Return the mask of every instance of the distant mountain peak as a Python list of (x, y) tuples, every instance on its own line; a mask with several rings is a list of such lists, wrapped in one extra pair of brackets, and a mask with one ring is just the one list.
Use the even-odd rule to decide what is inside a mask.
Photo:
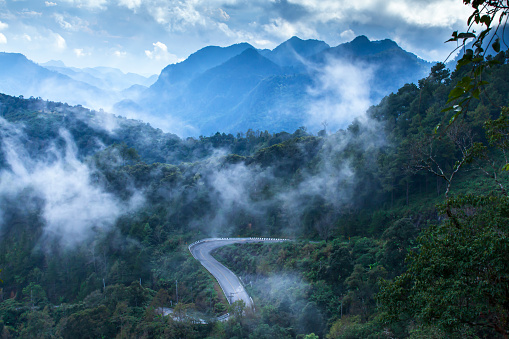
[(44, 63), (40, 63), (40, 66), (47, 67), (66, 67), (65, 63), (63, 61), (59, 60), (51, 60), (49, 61)]
[(247, 49), (254, 49), (254, 47), (247, 43), (239, 43), (227, 47), (211, 46), (207, 46), (190, 55), (187, 59), (179, 63), (169, 65), (163, 69), (158, 79), (153, 86), (161, 88), (169, 84), (173, 84), (188, 80), (193, 77), (215, 67), (220, 65), (233, 57), (242, 53)]
[(350, 42), (351, 43), (367, 43), (371, 42), (369, 38), (367, 36), (363, 35), (359, 35)]
[(311, 39), (303, 40), (295, 36), (282, 43), (273, 50), (265, 54), (266, 57), (280, 66), (296, 66), (301, 64), (301, 59), (309, 57), (330, 48), (328, 44), (323, 41)]
[(333, 54), (341, 54), (345, 56), (353, 56), (357, 57), (377, 54), (389, 50), (394, 49), (398, 49), (402, 50), (397, 43), (392, 40), (388, 39), (372, 41), (364, 35), (360, 35), (353, 39), (352, 41), (338, 45), (330, 50)]

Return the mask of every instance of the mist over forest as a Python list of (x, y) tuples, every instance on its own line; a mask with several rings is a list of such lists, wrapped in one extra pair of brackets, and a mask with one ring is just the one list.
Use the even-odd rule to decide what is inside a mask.
[[(474, 39), (451, 63), (428, 62), (407, 51), (391, 39), (371, 40), (362, 35), (334, 47), (320, 40), (291, 38), (271, 49), (256, 48), (247, 43), (204, 47), (183, 60), (167, 65), (158, 76), (144, 76), (108, 67), (69, 67), (57, 60), (38, 64), (18, 53), (0, 53), (0, 296), (0, 338), (95, 338), (504, 338), (509, 335), (507, 226), (508, 220), (507, 179), (509, 54), (497, 32), (486, 34), (491, 50), (476, 36), (456, 34), (456, 39)], [(211, 254), (238, 276), (256, 307), (247, 309), (245, 302), (230, 302), (214, 277), (191, 255), (189, 245), (204, 238), (280, 238), (286, 242), (237, 244), (217, 248)], [(473, 15), (481, 24), (489, 19)]]

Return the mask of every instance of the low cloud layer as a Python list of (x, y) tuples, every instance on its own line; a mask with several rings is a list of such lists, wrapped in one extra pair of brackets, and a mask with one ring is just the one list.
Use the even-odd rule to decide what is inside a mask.
[(314, 85), (308, 88), (308, 92), (310, 99), (307, 111), (308, 117), (307, 126), (314, 130), (318, 129), (318, 127), (326, 125), (332, 131), (348, 126), (354, 119), (363, 118), (367, 110), (373, 103), (370, 97), (374, 70), (369, 66), (358, 62), (354, 65), (350, 60), (342, 59), (330, 58), (324, 66), (315, 70), (315, 74)]
[[(73, 246), (89, 239), (97, 232), (107, 230), (112, 227), (119, 216), (138, 207), (144, 202), (141, 194), (135, 194), (128, 202), (122, 201), (110, 193), (106, 192), (94, 179), (93, 171), (88, 165), (77, 158), (77, 151), (71, 136), (67, 131), (61, 129), (59, 140), (55, 140), (48, 150), (35, 159), (29, 155), (22, 143), (27, 140), (21, 129), (0, 118), (2, 149), (6, 166), (0, 172), (0, 199), (19, 196), (24, 193), (28, 192), (42, 201), (41, 215), (45, 223), (44, 228), (44, 237), (59, 240), (63, 246)], [(66, 146), (57, 148), (57, 144)], [(0, 206), (0, 212), (4, 212)]]

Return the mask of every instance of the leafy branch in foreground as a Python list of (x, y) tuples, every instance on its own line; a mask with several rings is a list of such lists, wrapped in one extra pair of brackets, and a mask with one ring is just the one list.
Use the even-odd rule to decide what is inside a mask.
[[(443, 112), (454, 111), (448, 125), (452, 124), (466, 109), (472, 98), (479, 99), (483, 86), (489, 83), (482, 79), (483, 70), (499, 63), (498, 59), (486, 58), (486, 54), (489, 46), (498, 54), (501, 49), (501, 40), (499, 35), (501, 30), (503, 35), (508, 18), (509, 2), (502, 0), (463, 0), (464, 5), (470, 5), (474, 10), (467, 21), (468, 28), (466, 32), (457, 33), (458, 31), (453, 32), (452, 38), (445, 42), (456, 42), (460, 44), (451, 52), (450, 56), (459, 49), (463, 48), (464, 52), (463, 56), (457, 63), (456, 70), (468, 65), (472, 66), (470, 73), (461, 79), (450, 92), (447, 104), (455, 103), (443, 109)], [(467, 48), (467, 42), (472, 42), (472, 48)], [(475, 27), (480, 27), (480, 31), (477, 35)], [(440, 124), (435, 129), (436, 133), (440, 127)], [(502, 43), (506, 45), (502, 38)]]

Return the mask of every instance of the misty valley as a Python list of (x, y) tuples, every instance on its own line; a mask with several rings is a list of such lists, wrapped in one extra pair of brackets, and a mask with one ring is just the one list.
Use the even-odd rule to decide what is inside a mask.
[[(361, 36), (333, 48), (321, 40), (289, 39), (273, 49), (258, 49), (247, 43), (202, 48), (184, 60), (166, 66), (158, 76), (143, 76), (104, 67), (78, 69), (55, 61), (38, 65), (21, 54), (0, 52), (0, 338), (508, 338), (509, 332), (509, 201), (507, 196), (509, 136), (509, 52), (497, 45), (489, 57), (465, 52), (449, 63), (429, 63), (388, 39), (373, 41)], [(207, 238), (222, 239), (227, 245), (205, 247), (217, 262), (192, 247)], [(222, 264), (237, 276), (247, 296), (222, 273)], [(216, 275), (223, 275), (235, 292), (224, 289)]]

